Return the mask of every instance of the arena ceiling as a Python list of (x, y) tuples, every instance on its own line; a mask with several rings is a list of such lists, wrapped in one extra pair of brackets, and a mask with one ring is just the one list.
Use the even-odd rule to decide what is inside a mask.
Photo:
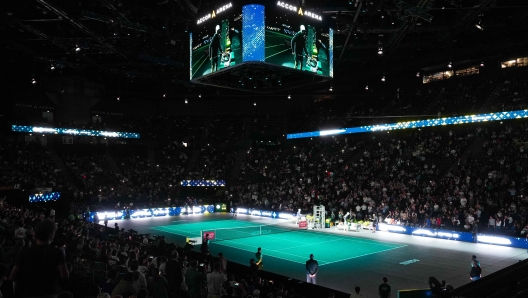
[[(175, 90), (183, 86), (191, 88), (188, 82), (188, 30), (197, 10), (205, 6), (214, 8), (216, 1), (208, 0), (2, 0), (0, 4), (0, 62), (4, 76), (10, 77), (12, 73), (28, 77), (42, 75), (81, 75), (105, 84), (108, 88), (135, 89), (144, 93)], [(473, 63), (484, 59), (496, 59), (518, 54), (528, 48), (528, 1), (521, 0), (302, 0), (305, 6), (333, 20), (335, 31), (334, 88), (385, 74), (401, 77), (414, 76), (419, 71), (440, 69), (449, 62)], [(312, 87), (327, 90), (328, 86)], [(383, 54), (378, 53), (381, 46)]]

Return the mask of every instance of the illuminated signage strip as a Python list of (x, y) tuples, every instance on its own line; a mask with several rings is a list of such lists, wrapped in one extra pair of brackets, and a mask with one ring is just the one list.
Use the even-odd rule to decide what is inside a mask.
[(302, 7), (298, 7), (294, 5), (286, 3), (282, 1), (277, 1), (277, 6), (290, 11), (296, 12), (298, 15), (308, 17), (317, 20), (322, 21), (322, 16), (307, 10), (303, 10), (303, 8)]
[[(223, 210), (215, 209), (215, 205), (202, 205), (200, 206), (194, 206), (172, 207), (157, 208), (143, 209), (134, 209), (128, 210), (131, 219), (144, 218), (155, 217), (168, 216), (172, 216), (185, 215), (214, 213), (216, 211), (221, 211)], [(90, 221), (94, 221), (96, 214), (100, 221), (102, 221), (106, 218), (109, 220), (113, 220), (124, 219), (127, 215), (127, 210), (109, 210), (105, 211), (90, 212)]]
[(257, 216), (274, 218), (289, 219), (294, 218), (295, 214), (292, 212), (279, 212), (266, 210), (250, 209), (240, 207), (235, 211), (239, 214), (243, 214)]
[(371, 132), (382, 131), (386, 131), (418, 128), (450, 125), (497, 121), (512, 119), (520, 119), (528, 117), (528, 110), (518, 110), (514, 111), (511, 111), (471, 115), (452, 117), (431, 119), (412, 121), (393, 123), (377, 125), (338, 129), (319, 131), (296, 133), (287, 135), (287, 139), (292, 139), (316, 137), (334, 135), (350, 134)]
[(50, 192), (48, 193), (44, 193), (30, 194), (29, 197), (29, 203), (49, 202), (59, 201), (61, 194), (60, 192)]
[[(392, 233), (397, 233), (411, 235), (418, 237), (423, 237), (466, 242), (474, 242), (473, 234), (470, 232), (461, 231), (441, 230), (429, 228), (417, 228), (406, 226), (392, 225), (381, 223), (377, 226), (380, 231), (384, 231)], [(488, 244), (514, 247), (528, 249), (528, 242), (523, 238), (504, 236), (490, 236), (481, 234), (477, 236), (477, 242)]]
[(212, 12), (204, 16), (197, 20), (197, 24), (200, 24), (208, 20), (216, 17), (216, 15), (220, 14), (225, 11), (232, 7), (232, 3), (231, 3), (224, 5), (215, 10), (212, 10)]
[(227, 181), (223, 180), (182, 180), (181, 182), (181, 186), (198, 187), (208, 187), (221, 186), (225, 186)]
[(42, 127), (28, 126), (12, 125), (12, 131), (15, 132), (31, 133), (46, 134), (55, 134), (68, 135), (87, 136), (100, 137), (123, 138), (140, 138), (140, 133), (122, 132), (116, 132), (93, 130), (88, 130), (69, 128), (56, 128)]

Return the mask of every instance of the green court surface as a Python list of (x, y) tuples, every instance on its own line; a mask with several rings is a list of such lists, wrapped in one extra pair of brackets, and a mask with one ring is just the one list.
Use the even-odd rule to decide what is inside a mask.
[(183, 236), (191, 238), (192, 237), (201, 237), (201, 230), (208, 230), (226, 228), (233, 228), (240, 227), (253, 226), (257, 225), (256, 223), (234, 220), (219, 220), (215, 221), (211, 221), (188, 223), (185, 222), (176, 224), (163, 226), (153, 227), (153, 229), (164, 232)]
[[(261, 247), (266, 260), (273, 258), (299, 264), (304, 264), (310, 254), (314, 254), (320, 266), (336, 263), (404, 247), (407, 245), (388, 243), (372, 240), (319, 232), (315, 230), (294, 230), (289, 232), (212, 242), (210, 246), (212, 251), (231, 251), (231, 256), (241, 257), (232, 260), (244, 264), (253, 256), (259, 246)], [(186, 223), (167, 226), (154, 227), (156, 230), (188, 237), (200, 237), (200, 230), (212, 230), (216, 229), (255, 226), (256, 223), (234, 220), (222, 220), (196, 223)]]

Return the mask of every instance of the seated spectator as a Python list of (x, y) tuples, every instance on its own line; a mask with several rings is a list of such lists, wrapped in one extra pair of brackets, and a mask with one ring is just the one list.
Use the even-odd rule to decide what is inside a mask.
[(17, 261), (19, 257), (20, 253), (22, 249), (25, 245), (25, 241), (23, 239), (19, 238), (18, 238), (14, 246), (9, 249), (4, 255), (4, 257), (3, 262), (7, 264), (15, 264)]
[(136, 295), (137, 293), (135, 287), (134, 289), (133, 281), (133, 277), (134, 273), (132, 272), (127, 272), (123, 277), (120, 282), (116, 285), (111, 295), (112, 297), (120, 295), (124, 298), (129, 296), (132, 295)]
[(160, 270), (157, 268), (151, 268), (150, 270), (151, 276), (148, 281), (148, 288), (149, 292), (153, 298), (168, 298), (170, 290), (169, 289), (169, 285), (165, 277), (161, 276), (160, 275)]
[(112, 293), (118, 282), (117, 281), (118, 274), (117, 270), (113, 269), (109, 269), (107, 273), (107, 279), (105, 283), (101, 285), (101, 292), (104, 293)]

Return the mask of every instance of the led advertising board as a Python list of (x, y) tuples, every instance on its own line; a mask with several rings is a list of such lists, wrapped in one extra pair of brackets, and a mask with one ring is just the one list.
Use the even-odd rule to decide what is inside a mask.
[(190, 36), (190, 80), (195, 79), (200, 77), (235, 65), (242, 62), (242, 43), (241, 39), (242, 35), (242, 19), (241, 8), (233, 2), (220, 2), (213, 8), (202, 9), (197, 16), (198, 17), (194, 22), (194, 28)]

